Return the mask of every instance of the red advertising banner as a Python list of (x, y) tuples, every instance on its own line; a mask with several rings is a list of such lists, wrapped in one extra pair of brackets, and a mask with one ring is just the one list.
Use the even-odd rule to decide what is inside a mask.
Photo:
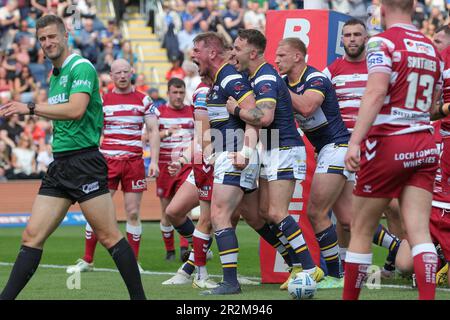
[[(335, 59), (344, 53), (341, 41), (342, 28), (345, 21), (352, 17), (337, 12), (325, 10), (290, 10), (288, 11), (268, 11), (266, 17), (266, 33), (267, 43), (265, 57), (269, 63), (274, 64), (276, 51), (279, 41), (288, 37), (300, 38), (305, 44), (307, 48), (306, 63), (322, 70)], [(306, 180), (302, 182), (297, 182), (295, 191), (289, 207), (289, 213), (299, 222), (306, 242), (316, 265), (320, 265), (320, 250), (306, 212), (311, 183), (315, 168), (314, 149), (304, 136), (307, 155), (307, 171)], [(285, 281), (288, 275), (285, 264), (281, 256), (271, 246), (261, 239), (260, 244), (260, 259), (262, 283), (280, 283)]]

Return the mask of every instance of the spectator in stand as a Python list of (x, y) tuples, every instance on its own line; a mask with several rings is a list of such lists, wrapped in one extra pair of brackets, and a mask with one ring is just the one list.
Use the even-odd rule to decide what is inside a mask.
[(202, 19), (203, 17), (202, 12), (201, 12), (197, 9), (197, 5), (192, 1), (188, 1), (186, 4), (185, 11), (182, 12), (181, 15), (183, 26), (186, 21), (190, 21), (192, 23), (194, 31), (198, 32), (200, 28), (199, 23)]
[(433, 6), (430, 12), (430, 15), (428, 19), (430, 25), (434, 25), (434, 30), (435, 30), (440, 26), (444, 24), (444, 19), (443, 15), (438, 6)]
[(121, 50), (118, 54), (116, 58), (116, 59), (120, 59), (120, 58), (124, 59), (128, 61), (132, 67), (134, 67), (138, 61), (138, 59), (137, 55), (133, 52), (131, 42), (128, 40), (127, 40), (122, 43)]
[(145, 94), (147, 93), (147, 91), (151, 88), (146, 84), (146, 80), (145, 75), (144, 73), (139, 73), (136, 78), (135, 89)]
[(38, 88), (34, 81), (34, 79), (30, 72), (29, 66), (23, 66), (21, 71), (14, 81), (14, 88), (15, 92), (20, 94), (20, 101), (24, 103), (28, 103), (33, 101), (34, 95), (37, 88)]
[(7, 134), (7, 137), (13, 142), (15, 147), (18, 144), (20, 136), (24, 130), (20, 123), (19, 122), (19, 117), (18, 115), (14, 115), (10, 117), (9, 117), (6, 123), (1, 126), (3, 127), (0, 127), (0, 130), (6, 130)]
[(152, 88), (148, 90), (148, 93), (153, 102), (153, 103), (156, 108), (160, 108), (158, 107), (167, 103), (167, 102), (165, 99), (159, 96), (159, 92), (157, 88)]
[(21, 135), (17, 147), (12, 150), (12, 154), (11, 161), (13, 169), (13, 177), (10, 179), (35, 179), (40, 178), (36, 171), (36, 153), (33, 148), (32, 138), (25, 135)]
[(15, 34), (13, 42), (20, 44), (21, 43), (25, 43), (29, 45), (31, 47), (29, 48), (34, 47), (35, 43), (36, 43), (35, 39), (35, 35), (29, 30), (28, 21), (24, 19), (20, 21), (19, 31)]
[(99, 54), (96, 65), (96, 70), (97, 68), (98, 73), (109, 73), (111, 69), (111, 65), (114, 60), (114, 47), (113, 42), (109, 41), (104, 43), (104, 47), (100, 54)]
[(120, 44), (122, 40), (122, 36), (119, 29), (117, 27), (114, 20), (109, 20), (108, 22), (107, 29), (101, 31), (100, 34), (100, 40), (104, 48), (111, 43), (112, 43), (112, 49), (113, 56), (117, 56), (121, 49), (121, 45)]
[(50, 144), (46, 144), (42, 142), (40, 142), (38, 148), (38, 152), (36, 160), (37, 166), (37, 173), (40, 174), (44, 174), (47, 170), (49, 165), (54, 159), (53, 160), (52, 148)]
[(87, 18), (83, 20), (83, 29), (76, 35), (75, 40), (76, 45), (81, 51), (82, 55), (90, 61), (95, 64), (100, 51), (100, 46), (99, 33), (96, 31), (94, 31), (94, 20), (91, 18)]
[[(27, 21), (29, 29), (30, 32), (35, 33), (36, 22), (38, 18), (37, 17), (37, 12), (38, 10), (34, 7), (30, 7), (29, 10), (28, 14), (25, 17), (26, 22)], [(22, 20), (23, 18), (24, 16), (22, 16)]]
[(8, 176), (11, 172), (12, 166), (11, 167), (10, 154), (10, 149), (8, 145), (0, 138), (0, 182), (2, 182), (6, 181)]
[(49, 1), (45, 0), (31, 0), (30, 4), (33, 7), (37, 10), (37, 18), (41, 17), (42, 15), (50, 13), (49, 12)]
[(170, 62), (172, 63), (172, 67), (167, 71), (166, 76), (166, 80), (168, 81), (172, 78), (176, 77), (177, 78), (184, 79), (185, 75), (186, 76), (185, 72), (181, 66), (181, 59), (180, 55), (175, 55), (170, 57)]
[(188, 20), (184, 21), (184, 29), (180, 31), (177, 35), (179, 46), (179, 50), (186, 56), (190, 56), (189, 52), (192, 50), (193, 46), (193, 40), (197, 34), (198, 33), (194, 30), (194, 26), (191, 20)]
[(13, 39), (14, 33), (14, 29), (19, 25), (20, 19), (20, 13), (18, 7), (17, 0), (9, 0), (5, 7), (0, 8), (0, 51), (4, 51), (9, 46)]
[(27, 136), (27, 137), (31, 137), (33, 142), (33, 145), (39, 145), (40, 141), (45, 141), (46, 134), (45, 132), (37, 122), (35, 118), (30, 117), (27, 121), (24, 130), (23, 134)]
[(266, 20), (265, 15), (258, 1), (259, 0), (250, 0), (247, 4), (249, 10), (245, 12), (244, 17), (244, 25), (246, 29), (254, 29), (258, 30), (263, 33), (265, 32), (265, 28)]
[(186, 89), (186, 96), (185, 94), (184, 104), (187, 105), (193, 105), (192, 96), (193, 98), (194, 93), (201, 81), (201, 79), (198, 72), (198, 68), (196, 64), (195, 64), (191, 61), (184, 61), (182, 67), (185, 72), (186, 76), (184, 77), (184, 81), (186, 86), (185, 91)]
[[(13, 89), (13, 82), (12, 80), (7, 78), (7, 70), (3, 67), (1, 65), (3, 64), (0, 64), (0, 94), (0, 98), (7, 100), (11, 99), (11, 92)], [(0, 63), (2, 60), (0, 57)]]
[(237, 0), (231, 0), (229, 3), (229, 9), (224, 12), (223, 19), (225, 28), (228, 33), (234, 42), (235, 38), (236, 39), (239, 29), (244, 28), (244, 24), (243, 19), (245, 11), (241, 6), (240, 2)]

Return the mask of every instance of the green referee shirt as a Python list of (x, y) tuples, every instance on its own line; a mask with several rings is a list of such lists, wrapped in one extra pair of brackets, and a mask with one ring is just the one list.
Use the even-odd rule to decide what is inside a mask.
[(77, 54), (72, 54), (67, 57), (62, 66), (58, 76), (52, 75), (50, 79), (48, 99), (48, 103), (57, 108), (59, 103), (60, 104), (69, 102), (70, 95), (77, 93), (87, 93), (90, 97), (89, 103), (83, 116), (80, 120), (53, 120), (53, 152), (60, 152), (76, 150), (90, 147), (99, 146), (99, 142), (103, 123), (102, 100), (99, 91), (99, 84), (96, 70), (90, 61)]

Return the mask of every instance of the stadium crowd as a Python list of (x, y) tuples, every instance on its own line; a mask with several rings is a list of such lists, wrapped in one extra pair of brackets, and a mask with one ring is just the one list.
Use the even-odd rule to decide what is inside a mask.
[[(26, 103), (32, 101), (38, 103), (47, 100), (48, 82), (52, 67), (50, 63), (44, 56), (35, 37), (35, 24), (37, 19), (44, 14), (51, 13), (57, 14), (64, 18), (69, 30), (69, 46), (91, 61), (97, 68), (102, 93), (110, 92), (114, 85), (109, 74), (112, 62), (118, 58), (125, 58), (133, 67), (139, 60), (129, 40), (123, 38), (115, 19), (109, 20), (106, 26), (96, 16), (97, 10), (92, 0), (25, 1), (17, 0), (0, 0), (0, 106), (11, 100), (16, 100)], [(192, 39), (200, 32), (209, 31), (219, 31), (230, 43), (235, 39), (240, 28), (265, 30), (265, 14), (267, 10), (281, 10), (303, 8), (303, 0), (211, 0), (193, 1), (173, 0), (162, 2), (164, 11), (157, 16), (156, 23), (161, 36), (162, 46), (166, 48), (168, 57), (174, 66), (165, 74), (167, 81), (174, 77), (183, 78), (186, 84), (186, 99), (185, 103), (189, 104), (194, 90), (200, 82), (196, 67), (189, 58), (193, 45)], [(48, 120), (26, 116), (13, 116), (8, 119), (0, 118), (0, 181), (16, 179), (32, 179), (41, 178), (51, 160), (52, 125)], [(419, 0), (413, 20), (416, 25), (425, 35), (432, 38), (438, 28), (448, 22), (447, 10), (450, 6), (445, 0)], [(366, 21), (376, 18), (375, 10), (380, 4), (380, 0), (317, 0), (317, 6), (346, 13)], [(164, 103), (156, 88), (150, 88), (143, 74), (137, 74), (133, 80), (138, 90), (146, 92), (159, 104)], [(81, 15), (81, 27), (74, 26), (72, 14), (75, 10), (74, 4)], [(120, 0), (123, 7), (133, 2)]]

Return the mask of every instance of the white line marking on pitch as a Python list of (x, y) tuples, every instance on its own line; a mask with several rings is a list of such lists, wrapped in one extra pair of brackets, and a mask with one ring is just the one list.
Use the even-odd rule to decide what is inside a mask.
[[(140, 274), (151, 275), (165, 275), (172, 276), (176, 274), (172, 272), (145, 271)], [(381, 287), (384, 288), (407, 289), (414, 289), (410, 286), (404, 285), (400, 285), (382, 284)], [(39, 266), (40, 268), (59, 269), (65, 269), (69, 266), (59, 265), (40, 264)], [(117, 273), (118, 271), (117, 269), (101, 268), (94, 268), (94, 271), (111, 272)], [(0, 262), (0, 266), (13, 266), (13, 263), (4, 262)], [(450, 292), (450, 288), (435, 288), (439, 291)], [(259, 281), (262, 279), (258, 277), (244, 277), (252, 280)], [(222, 278), (222, 275), (210, 275), (210, 277), (218, 278)]]

